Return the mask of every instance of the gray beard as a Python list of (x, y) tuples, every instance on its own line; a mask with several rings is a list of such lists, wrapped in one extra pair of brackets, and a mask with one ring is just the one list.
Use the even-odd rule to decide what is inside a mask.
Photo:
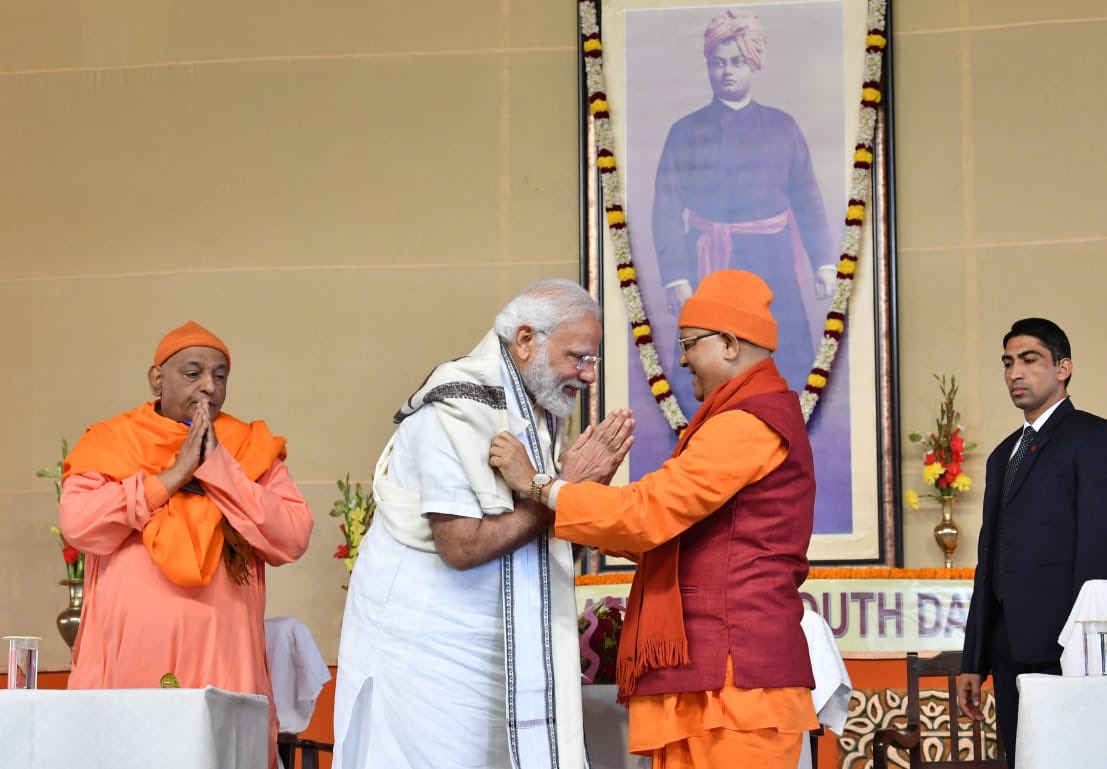
[(583, 389), (583, 384), (577, 380), (561, 381), (550, 365), (548, 345), (543, 344), (531, 365), (521, 374), (525, 387), (537, 404), (558, 418), (566, 418), (571, 414), (576, 404), (576, 395), (567, 395), (562, 392), (563, 387), (570, 386), (579, 391)]

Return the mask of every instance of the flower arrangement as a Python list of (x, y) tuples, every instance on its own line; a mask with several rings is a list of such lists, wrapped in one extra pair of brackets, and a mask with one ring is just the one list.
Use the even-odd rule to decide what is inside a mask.
[(623, 607), (620, 599), (609, 596), (598, 602), (589, 601), (578, 622), (580, 637), (582, 682), (586, 684), (611, 684), (615, 682), (616, 663), (619, 637), (623, 623)]
[[(935, 488), (935, 493), (922, 495), (947, 501), (971, 489), (972, 481), (962, 467), (966, 455), (977, 446), (973, 443), (966, 443), (960, 423), (960, 415), (955, 408), (955, 400), (958, 390), (955, 377), (933, 375), (939, 383), (942, 400), (934, 431), (926, 435), (913, 431), (908, 437), (912, 443), (921, 443), (924, 451), (923, 460), (923, 477), (927, 484)], [(909, 488), (905, 493), (905, 502), (913, 509), (919, 509), (920, 494)]]
[(375, 506), (371, 491), (366, 492), (358, 482), (351, 486), (348, 473), (345, 480), (338, 480), (337, 485), (343, 496), (335, 502), (329, 513), (333, 517), (341, 517), (343, 520), (338, 527), (345, 541), (337, 547), (333, 557), (343, 560), (349, 572), (352, 571), (358, 555), (358, 549), (373, 517)]
[[(69, 581), (83, 581), (85, 555), (67, 542), (57, 525), (51, 525), (50, 532), (59, 538), (63, 557), (66, 567), (66, 576)], [(56, 500), (60, 505), (61, 491), (61, 482), (64, 459), (68, 454), (68, 441), (63, 438), (61, 444), (61, 457), (53, 468), (42, 468), (35, 473), (37, 478), (52, 478), (55, 488)]]

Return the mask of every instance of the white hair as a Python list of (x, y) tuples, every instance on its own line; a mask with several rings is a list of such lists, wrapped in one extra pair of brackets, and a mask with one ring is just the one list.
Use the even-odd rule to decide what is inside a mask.
[(600, 309), (594, 299), (577, 283), (564, 279), (545, 279), (531, 283), (505, 305), (495, 318), (494, 328), (498, 337), (505, 343), (511, 343), (519, 327), (528, 326), (537, 332), (550, 333), (560, 325), (591, 317), (600, 320)]

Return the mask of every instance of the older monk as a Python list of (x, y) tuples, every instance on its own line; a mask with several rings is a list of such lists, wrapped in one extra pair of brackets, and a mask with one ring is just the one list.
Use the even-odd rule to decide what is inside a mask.
[(222, 412), (232, 358), (224, 342), (193, 321), (167, 333), (158, 345), (147, 377), (154, 400), (90, 427), (64, 462), (60, 525), (66, 540), (86, 553), (85, 602), (74, 650), (69, 688), (155, 688), (164, 674), (173, 673), (183, 687), (214, 686), (234, 691), (262, 694), (270, 698), (270, 766), (276, 766), (276, 724), (264, 636), (265, 566), (293, 562), (306, 551), (314, 516), (285, 465), (285, 439), (272, 435), (264, 422), (244, 422)]

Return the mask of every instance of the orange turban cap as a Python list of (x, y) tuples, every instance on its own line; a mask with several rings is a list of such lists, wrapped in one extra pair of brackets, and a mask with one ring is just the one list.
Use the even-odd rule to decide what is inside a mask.
[(717, 45), (731, 39), (735, 40), (743, 57), (752, 71), (761, 71), (763, 64), (765, 45), (765, 36), (759, 18), (751, 12), (729, 10), (711, 20), (705, 30), (704, 37), (704, 56), (708, 57)]
[(704, 278), (693, 295), (684, 305), (677, 324), (682, 328), (691, 327), (714, 331), (725, 331), (758, 346), (774, 351), (777, 347), (777, 324), (770, 310), (773, 293), (764, 280), (752, 272), (733, 270), (722, 270), (711, 273)]
[(231, 357), (228, 349), (224, 343), (211, 332), (192, 320), (166, 334), (157, 346), (154, 356), (154, 363), (160, 366), (174, 354), (188, 347), (206, 347), (215, 349), (223, 353), (227, 360), (228, 369), (230, 367)]

